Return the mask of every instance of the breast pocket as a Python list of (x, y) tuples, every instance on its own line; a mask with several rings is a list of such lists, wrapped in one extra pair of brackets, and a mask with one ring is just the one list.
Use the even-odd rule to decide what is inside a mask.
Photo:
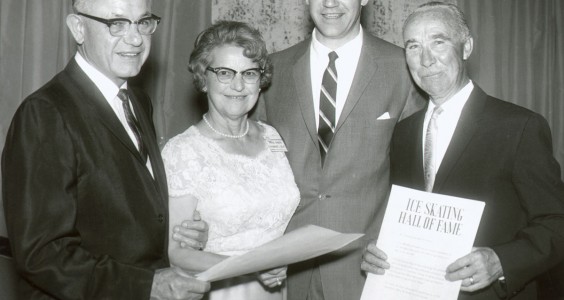
[(397, 118), (389, 118), (391, 119), (377, 120), (378, 119), (367, 120), (355, 124), (351, 124), (350, 133), (352, 135), (357, 139), (365, 141), (369, 145), (382, 144), (386, 145), (390, 142), (393, 131), (397, 121)]
[(390, 118), (392, 119), (378, 120), (374, 119), (357, 122), (351, 122), (348, 124), (344, 124), (338, 133), (336, 139), (341, 146), (347, 148), (347, 156), (363, 160), (370, 164), (377, 160), (386, 159), (389, 151), (389, 147), (394, 128), (398, 118)]

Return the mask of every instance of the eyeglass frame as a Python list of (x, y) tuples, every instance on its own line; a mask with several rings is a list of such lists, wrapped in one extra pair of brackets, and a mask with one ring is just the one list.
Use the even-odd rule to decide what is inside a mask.
[[(259, 82), (261, 77), (264, 72), (264, 69), (259, 67), (246, 69), (247, 70), (238, 71), (225, 67), (212, 67), (208, 66), (205, 71), (209, 71), (215, 74), (218, 81), (222, 83), (231, 83), (232, 81), (238, 73), (242, 74), (242, 78), (245, 83), (250, 84), (255, 84)], [(254, 82), (248, 82), (243, 74), (245, 72), (246, 72), (251, 70), (258, 70), (260, 74)], [(221, 70), (227, 70), (233, 72), (233, 76), (229, 81), (225, 82), (219, 79), (219, 77), (218, 72)]]
[[(107, 19), (94, 16), (80, 12), (77, 12), (77, 14), (99, 22), (105, 24), (108, 28), (111, 35), (118, 37), (125, 36), (131, 27), (132, 24), (138, 25), (141, 20), (151, 19), (156, 20), (156, 24), (152, 32), (147, 34), (142, 33), (138, 30), (139, 34), (144, 35), (151, 35), (155, 32), (157, 27), (160, 22), (161, 18), (153, 14), (149, 16), (142, 17), (135, 21), (125, 18), (115, 18)], [(117, 35), (113, 34), (110, 28), (113, 23), (118, 21), (127, 22), (129, 27), (127, 29), (122, 35)]]

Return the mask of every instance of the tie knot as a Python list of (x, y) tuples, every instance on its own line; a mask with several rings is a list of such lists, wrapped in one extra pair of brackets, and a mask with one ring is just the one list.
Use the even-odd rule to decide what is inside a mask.
[(328, 54), (330, 62), (330, 63), (332, 62), (333, 64), (338, 57), (338, 54), (334, 51), (333, 51)]
[(431, 114), (431, 118), (435, 119), (438, 118), (439, 115), (443, 112), (443, 108), (440, 106), (436, 106), (433, 111), (432, 116)]
[(128, 93), (127, 89), (120, 89), (117, 95), (118, 98), (124, 102), (127, 102), (129, 100)]
[(329, 52), (329, 62), (332, 63), (333, 61), (333, 64), (338, 57), (339, 59), (339, 55), (337, 55), (337, 53), (338, 52), (333, 51)]

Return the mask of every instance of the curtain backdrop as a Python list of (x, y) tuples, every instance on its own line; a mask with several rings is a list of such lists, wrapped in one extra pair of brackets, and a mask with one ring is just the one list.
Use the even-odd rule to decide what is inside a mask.
[(490, 95), (521, 105), (541, 114), (547, 119), (552, 130), (554, 153), (561, 166), (564, 166), (564, 6), (564, 1), (560, 0), (458, 0), (466, 15), (474, 37), (474, 51), (469, 61), (471, 77)]
[[(62, 17), (70, 12), (70, 6), (67, 1), (53, 0), (0, 0), (0, 146), (3, 150), (6, 134), (13, 114), (23, 98), (43, 84), (63, 67), (74, 50)], [(2, 207), (0, 211), (0, 236), (6, 236), (6, 232)]]
[[(564, 105), (562, 101), (564, 97), (564, 0), (448, 0), (458, 2), (466, 13), (475, 38), (474, 52), (470, 60), (471, 75), (489, 94), (529, 108), (545, 116), (549, 121), (553, 134), (556, 157), (562, 165), (564, 161)], [(154, 37), (151, 54), (140, 75), (132, 83), (143, 87), (153, 99), (155, 110), (154, 120), (161, 145), (169, 139), (200, 119), (206, 108), (205, 99), (193, 89), (191, 76), (186, 67), (196, 34), (218, 19), (235, 19), (249, 22), (260, 28), (271, 50), (281, 50), (299, 41), (309, 34), (311, 23), (307, 16), (307, 9), (301, 0), (280, 1), (276, 0), (155, 0), (152, 10), (163, 19)], [(70, 0), (0, 0), (0, 150), (4, 145), (6, 132), (14, 112), (23, 99), (63, 68), (74, 53), (75, 46), (64, 21), (66, 15), (71, 11)], [(370, 0), (363, 13), (362, 21), (367, 30), (391, 42), (401, 44), (401, 24), (411, 9), (427, 0)], [(0, 207), (0, 236), (5, 235), (3, 208)]]
[(202, 114), (207, 110), (207, 102), (204, 96), (196, 91), (192, 83), (192, 75), (187, 68), (190, 54), (193, 48), (194, 41), (200, 32), (211, 25), (211, 2), (207, 0), (153, 0), (153, 12), (162, 18), (153, 40), (150, 56), (140, 75), (131, 82), (142, 87), (152, 98), (154, 109), (154, 120), (160, 145), (163, 146), (169, 138), (176, 135), (201, 118)]

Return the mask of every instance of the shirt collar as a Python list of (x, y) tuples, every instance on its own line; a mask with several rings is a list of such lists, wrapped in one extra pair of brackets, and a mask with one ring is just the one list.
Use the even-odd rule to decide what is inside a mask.
[(119, 87), (101, 72), (93, 66), (87, 62), (78, 51), (75, 56), (75, 60), (79, 66), (85, 73), (94, 83), (103, 95), (106, 100), (110, 101), (116, 97), (118, 93), (120, 88), (127, 89), (127, 81), (120, 87)]
[(350, 41), (338, 48), (333, 50), (327, 47), (320, 42), (316, 37), (317, 29), (314, 29), (312, 36), (312, 51), (316, 52), (316, 57), (324, 57), (328, 62), (328, 54), (333, 51), (335, 51), (339, 57), (339, 58), (343, 58), (359, 56), (362, 47), (363, 41), (363, 30), (361, 25), (358, 35)]
[[(461, 111), (468, 99), (474, 87), (473, 83), (470, 79), (469, 82), (459, 91), (452, 97), (443, 103), (441, 106), (443, 109), (443, 111), (453, 111), (451, 110)], [(429, 101), (428, 110), (426, 111), (431, 113), (436, 106), (432, 101)]]

